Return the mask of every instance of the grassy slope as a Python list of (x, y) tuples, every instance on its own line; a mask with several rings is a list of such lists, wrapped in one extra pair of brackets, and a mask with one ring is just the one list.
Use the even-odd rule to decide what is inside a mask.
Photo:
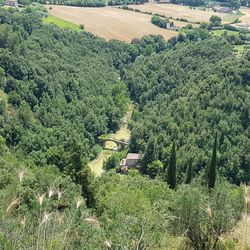
[(226, 31), (228, 35), (236, 35), (236, 36), (240, 33), (237, 31), (233, 31), (222, 29), (220, 30), (216, 30), (212, 31), (212, 34), (216, 36), (222, 36), (225, 31)]
[(79, 25), (72, 23), (56, 17), (51, 15), (48, 16), (43, 19), (43, 22), (49, 24), (53, 24), (59, 27), (64, 29), (68, 29), (76, 31), (80, 31), (81, 30)]

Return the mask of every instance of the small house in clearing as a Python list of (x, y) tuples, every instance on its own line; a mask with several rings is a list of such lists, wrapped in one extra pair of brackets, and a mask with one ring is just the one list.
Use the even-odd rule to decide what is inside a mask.
[(233, 11), (233, 9), (228, 7), (221, 7), (219, 11), (219, 12), (224, 13), (232, 13)]
[(18, 1), (16, 0), (6, 0), (4, 4), (5, 6), (18, 8)]
[(229, 13), (227, 14), (233, 13), (233, 9), (228, 7), (214, 7), (213, 10), (221, 13)]
[(128, 153), (126, 159), (122, 159), (120, 163), (120, 169), (121, 173), (125, 173), (128, 169), (138, 169), (140, 167), (139, 164), (141, 159), (141, 155), (137, 153)]

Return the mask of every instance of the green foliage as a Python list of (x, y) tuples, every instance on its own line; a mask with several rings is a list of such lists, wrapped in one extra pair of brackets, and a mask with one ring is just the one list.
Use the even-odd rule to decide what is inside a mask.
[(167, 172), (167, 182), (169, 186), (170, 189), (176, 189), (176, 156), (175, 141), (172, 146), (170, 157), (169, 164)]
[[(125, 52), (127, 46), (115, 41), (108, 43), (99, 39), (94, 39), (92, 35), (85, 33), (68, 32), (49, 25), (43, 25), (39, 17), (32, 13), (22, 14), (18, 13), (12, 14), (6, 10), (1, 10), (0, 15), (3, 23), (0, 27), (3, 38), (1, 43), (0, 64), (5, 73), (5, 83), (1, 85), (2, 90), (8, 95), (9, 108), (13, 114), (4, 119), (1, 133), (4, 137), (8, 146), (21, 152), (25, 155), (34, 160), (37, 165), (55, 165), (62, 171), (69, 167), (67, 161), (68, 153), (74, 146), (74, 142), (80, 142), (85, 166), (87, 162), (95, 157), (99, 135), (112, 132), (118, 129), (121, 118), (126, 111), (128, 103), (127, 90), (125, 84), (119, 80), (119, 76), (116, 70), (123, 60), (130, 61), (129, 53)], [(12, 35), (19, 38), (19, 43), (13, 43), (9, 39)], [(9, 44), (14, 44), (10, 49)]]
[[(233, 54), (233, 50), (225, 40), (220, 41), (216, 38), (212, 38), (193, 43), (177, 43), (172, 49), (146, 57), (139, 57), (127, 71), (124, 77), (129, 89), (132, 98), (138, 105), (138, 110), (133, 117), (130, 148), (142, 152), (147, 164), (158, 159), (154, 157), (153, 143), (160, 132), (164, 137), (164, 147), (169, 157), (171, 142), (175, 141), (178, 146), (178, 164), (177, 181), (182, 183), (189, 159), (193, 159), (194, 176), (202, 171), (211, 157), (211, 138), (218, 130), (218, 146), (220, 150), (220, 156), (218, 162), (218, 171), (232, 182), (238, 184), (249, 181), (248, 168), (250, 161), (248, 150), (250, 137), (246, 125), (249, 94), (249, 85), (248, 70), (250, 63), (247, 54), (237, 59)], [(167, 165), (166, 160), (159, 159)]]
[(172, 0), (169, 2), (176, 4), (183, 4), (189, 6), (199, 6), (204, 4), (204, 1), (202, 0)]
[(185, 184), (190, 184), (191, 182), (193, 177), (193, 173), (192, 160), (190, 160), (188, 165), (186, 175)]
[(222, 21), (221, 17), (214, 15), (212, 15), (209, 20), (210, 22), (210, 24), (212, 27), (216, 27), (221, 26), (221, 21)]
[(164, 169), (164, 165), (163, 164), (160, 160), (156, 160), (149, 164), (148, 169), (149, 176), (152, 178), (154, 178), (160, 174), (162, 174)]
[(171, 223), (173, 232), (179, 232), (176, 234), (182, 236), (184, 235), (188, 237), (193, 248), (196, 249), (217, 249), (221, 236), (227, 231), (229, 231), (240, 217), (239, 209), (241, 211), (244, 205), (243, 198), (243, 192), (241, 188), (237, 188), (223, 181), (220, 181), (215, 189), (210, 193), (203, 187), (197, 183), (193, 183), (190, 185), (184, 185), (179, 188), (176, 193), (172, 205), (172, 210), (174, 219)]
[(123, 159), (121, 158), (125, 158), (126, 156), (127, 151), (122, 151), (124, 152), (117, 152), (113, 153), (105, 162), (104, 161), (103, 168), (107, 170), (114, 169), (114, 168), (118, 169), (120, 162)]
[(142, 4), (146, 1), (144, 0), (111, 0), (107, 1), (101, 0), (61, 0), (57, 1), (51, 0), (47, 1), (43, 0), (37, 0), (34, 2), (37, 2), (43, 4), (51, 4), (66, 5), (70, 6), (87, 7), (103, 7), (107, 5), (119, 5), (128, 4), (132, 4), (136, 3), (137, 4)]
[(210, 164), (208, 172), (208, 188), (210, 189), (215, 187), (216, 180), (217, 164), (217, 134), (216, 132), (215, 136), (213, 148), (211, 161)]
[(169, 27), (173, 26), (173, 22), (172, 24), (168, 18), (164, 18), (164, 19), (157, 16), (153, 16), (151, 19), (151, 23), (161, 28), (165, 28), (165, 29)]
[(147, 35), (149, 36), (145, 36), (140, 39), (136, 38), (132, 39), (130, 48), (131, 53), (133, 53), (135, 59), (136, 56), (141, 55), (149, 55), (155, 52), (158, 53), (167, 49), (167, 43), (161, 35)]
[[(200, 175), (211, 156), (211, 135), (218, 130), (218, 172), (237, 184), (243, 181), (249, 181), (249, 70), (250, 53), (238, 59), (232, 54), (232, 49), (226, 40), (211, 39), (207, 31), (200, 29), (187, 31), (167, 43), (159, 36), (149, 36), (133, 40), (132, 45), (114, 41), (107, 42), (88, 33), (62, 29), (42, 22), (45, 12), (40, 9), (27, 8), (22, 12), (14, 10), (0, 9), (0, 147), (0, 245), (13, 249), (167, 249), (181, 238), (182, 248), (215, 249), (220, 245), (220, 239), (235, 226), (244, 207), (242, 189), (217, 178), (215, 187), (211, 190), (199, 183)], [(126, 176), (110, 171), (99, 177), (94, 178), (87, 164), (100, 153), (99, 136), (116, 131), (128, 106), (128, 91), (138, 109), (134, 113), (130, 126), (132, 133), (129, 151), (143, 152), (142, 173), (149, 175), (150, 179), (133, 170)], [(113, 154), (105, 164), (107, 169), (116, 167), (125, 152)], [(188, 184), (190, 179), (191, 167), (198, 179), (193, 179), (191, 185), (175, 185), (183, 181), (188, 163)], [(169, 185), (177, 191), (170, 190), (165, 182), (167, 165)], [(176, 153), (178, 149), (178, 168), (176, 172)]]
[(106, 176), (100, 179), (97, 197), (97, 205), (101, 220), (104, 224), (107, 231), (107, 237), (112, 242), (114, 246), (118, 244), (124, 248), (130, 249), (155, 248), (163, 249), (167, 247), (169, 240), (168, 229), (168, 213), (167, 208), (168, 204), (168, 200), (171, 196), (171, 192), (164, 183), (138, 176), (134, 177), (121, 175), (114, 175), (112, 176)]
[(44, 17), (43, 22), (49, 24), (53, 24), (59, 27), (64, 29), (68, 29), (76, 31), (79, 31), (84, 29), (84, 27), (64, 20), (54, 16), (48, 15), (50, 16)]
[(146, 147), (145, 152), (142, 159), (142, 173), (143, 171), (146, 175), (148, 173), (148, 169), (147, 169), (150, 163), (154, 161), (155, 160), (154, 156), (155, 158), (154, 151), (154, 138), (150, 138), (148, 142)]

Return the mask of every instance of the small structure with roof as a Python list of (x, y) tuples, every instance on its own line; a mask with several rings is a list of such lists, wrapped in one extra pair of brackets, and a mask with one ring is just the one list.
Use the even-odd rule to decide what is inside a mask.
[(120, 172), (123, 173), (127, 173), (125, 172), (129, 169), (136, 169), (140, 168), (139, 164), (141, 159), (141, 155), (137, 153), (128, 153), (126, 159), (122, 159), (120, 163)]
[(221, 7), (219, 11), (221, 13), (232, 13), (233, 11), (233, 9), (228, 7)]
[(229, 13), (227, 14), (233, 13), (233, 9), (228, 7), (214, 7), (213, 10), (218, 12), (221, 13)]
[(4, 4), (5, 6), (18, 8), (19, 4), (18, 6), (18, 1), (16, 0), (6, 0)]

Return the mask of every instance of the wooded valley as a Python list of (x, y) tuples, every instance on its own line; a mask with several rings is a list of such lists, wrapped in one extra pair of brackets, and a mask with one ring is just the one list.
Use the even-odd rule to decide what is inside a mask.
[[(198, 249), (249, 249), (248, 226), (249, 215), (247, 209), (249, 202), (250, 160), (250, 50), (237, 57), (234, 52), (234, 43), (227, 37), (214, 37), (201, 27), (166, 41), (160, 36), (149, 36), (126, 43), (114, 40), (106, 41), (87, 32), (66, 30), (42, 22), (43, 10), (28, 8), (21, 11), (0, 8), (0, 249)], [(115, 152), (105, 163), (105, 173), (99, 177), (95, 177), (88, 166), (89, 162), (97, 157), (101, 150), (99, 136), (117, 131), (131, 101), (135, 106), (129, 126), (131, 133), (129, 148), (121, 152)], [(119, 162), (128, 152), (142, 154), (140, 170), (130, 170), (125, 174), (119, 174)], [(243, 214), (247, 226), (241, 229), (241, 237), (237, 238), (233, 233)]]

